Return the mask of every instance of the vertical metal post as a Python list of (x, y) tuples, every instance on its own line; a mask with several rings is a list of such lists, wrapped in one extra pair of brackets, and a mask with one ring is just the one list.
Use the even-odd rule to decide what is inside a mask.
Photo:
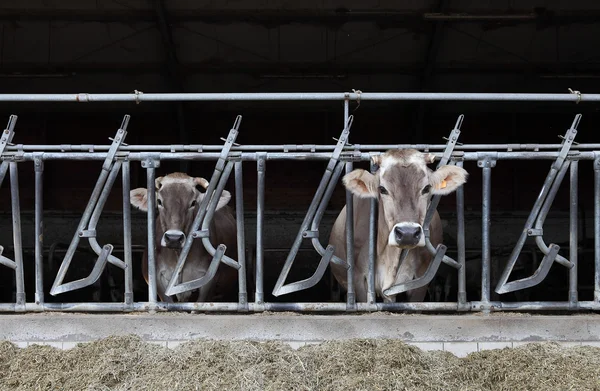
[(264, 303), (263, 276), (264, 255), (263, 236), (264, 212), (265, 190), (266, 155), (266, 153), (257, 153), (257, 215), (256, 260), (255, 302), (258, 304)]
[(482, 168), (482, 264), (481, 287), (481, 294), (482, 310), (489, 313), (490, 292), (491, 288), (490, 271), (491, 260), (490, 249), (490, 214), (491, 192), (491, 169), (495, 166), (495, 162), (489, 158), (478, 161), (478, 166)]
[(577, 279), (578, 267), (577, 263), (578, 259), (578, 162), (577, 160), (572, 160), (570, 167), (570, 234), (569, 255), (569, 259), (573, 266), (569, 272), (569, 302), (572, 307), (576, 307), (578, 300), (578, 277)]
[[(467, 299), (466, 294), (466, 259), (465, 236), (464, 198), (464, 187), (460, 186), (457, 190), (456, 196), (457, 212), (457, 255), (458, 263), (462, 266), (458, 271), (458, 292), (457, 296), (459, 309), (463, 308), (465, 309)], [(463, 168), (464, 162), (462, 161), (456, 161), (456, 166)]]
[(18, 171), (17, 162), (10, 162), (9, 165), (11, 193), (12, 218), (13, 224), (13, 238), (14, 252), (16, 267), (15, 271), (16, 291), (16, 310), (25, 310), (25, 302), (24, 277), (22, 243), (20, 209)]
[(146, 168), (147, 172), (147, 227), (148, 243), (147, 247), (148, 277), (149, 282), (148, 295), (148, 300), (151, 306), (155, 306), (157, 302), (156, 262), (155, 247), (156, 243), (155, 238), (156, 200), (155, 177), (155, 169), (157, 165), (156, 161), (144, 161), (142, 165)]
[(594, 236), (595, 242), (594, 246), (595, 264), (594, 300), (596, 303), (600, 302), (600, 157), (597, 156), (594, 162)]
[(35, 303), (38, 305), (44, 305), (43, 275), (43, 237), (44, 233), (43, 224), (43, 182), (44, 162), (40, 155), (34, 158), (35, 182), (35, 264)]
[[(356, 304), (354, 281), (354, 261), (355, 257), (354, 250), (354, 221), (353, 217), (354, 213), (353, 202), (353, 194), (348, 190), (346, 190), (346, 261), (348, 265), (347, 276), (347, 305), (349, 309), (355, 308)], [(353, 163), (348, 161), (345, 165), (345, 170), (346, 174), (350, 173), (353, 169)]]
[[(373, 197), (370, 201), (369, 230), (368, 270), (367, 285), (367, 301), (370, 305), (376, 303), (375, 282), (375, 265), (377, 253), (377, 232), (378, 208), (377, 199)], [(370, 162), (370, 171), (374, 174), (377, 168), (372, 160)]]
[(124, 261), (126, 265), (124, 272), (124, 285), (125, 290), (124, 297), (124, 302), (127, 307), (131, 307), (133, 304), (133, 280), (132, 249), (131, 226), (130, 184), (130, 164), (129, 160), (125, 160), (122, 165), (122, 183), (123, 205), (123, 222), (124, 236), (123, 240), (124, 250)]
[(237, 249), (238, 255), (237, 259), (240, 266), (238, 273), (238, 280), (239, 290), (238, 297), (240, 310), (244, 311), (248, 311), (248, 298), (246, 282), (245, 232), (244, 215), (243, 188), (243, 179), (242, 162), (237, 160), (234, 164), (235, 174), (235, 189), (237, 236)]
[[(353, 194), (348, 190), (346, 190), (346, 259), (348, 265), (347, 276), (347, 294), (346, 296), (348, 309), (356, 309), (356, 303), (354, 283), (354, 260), (355, 256), (354, 251), (354, 241)], [(344, 124), (348, 124), (349, 112), (349, 99), (344, 99)], [(345, 169), (346, 174), (350, 173), (353, 169), (353, 162), (346, 162)]]

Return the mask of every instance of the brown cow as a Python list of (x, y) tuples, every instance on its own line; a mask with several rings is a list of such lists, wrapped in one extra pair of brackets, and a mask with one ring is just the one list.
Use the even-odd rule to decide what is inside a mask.
[[(413, 149), (397, 149), (373, 157), (373, 162), (380, 167), (374, 175), (364, 169), (356, 169), (343, 177), (343, 185), (354, 194), (354, 234), (355, 250), (354, 285), (357, 301), (367, 301), (368, 251), (370, 200), (375, 197), (378, 201), (378, 217), (375, 271), (375, 292), (387, 302), (396, 302), (396, 296), (388, 297), (382, 292), (394, 285), (420, 277), (427, 270), (432, 257), (425, 247), (425, 239), (422, 226), (432, 195), (437, 194), (445, 195), (454, 191), (466, 181), (468, 174), (463, 168), (451, 165), (445, 165), (434, 171), (426, 166), (436, 158), (433, 154), (425, 154)], [(344, 207), (333, 225), (329, 243), (335, 247), (334, 255), (346, 260), (346, 237), (345, 233), (346, 211)], [(430, 240), (435, 248), (442, 240), (442, 227), (440, 218), (436, 210), (430, 225)], [(340, 285), (347, 290), (347, 271), (341, 266), (331, 263), (332, 273)], [(408, 301), (422, 301), (427, 291), (427, 286), (406, 292)], [(401, 249), (410, 249), (406, 259), (399, 265)]]
[[(205, 195), (199, 189), (208, 187), (207, 179), (198, 177), (194, 178), (182, 173), (173, 173), (155, 179), (157, 211), (155, 237), (157, 294), (162, 301), (174, 302), (172, 297), (164, 294), (175, 268), (178, 258), (201, 202)], [(223, 242), (227, 247), (225, 254), (235, 259), (237, 255), (236, 221), (228, 205), (232, 195), (224, 189), (209, 227), (211, 244), (216, 247)], [(219, 294), (232, 295), (236, 289), (237, 271), (229, 266), (221, 264), (217, 273), (211, 281), (197, 290), (176, 294), (177, 302), (193, 301), (193, 294), (198, 294), (197, 302), (213, 301)], [(201, 239), (195, 239), (180, 276), (179, 283), (201, 278), (208, 270), (212, 257), (206, 250)], [(147, 188), (138, 188), (130, 191), (130, 203), (142, 211), (147, 211)], [(142, 271), (145, 279), (148, 284), (147, 249), (142, 260)]]

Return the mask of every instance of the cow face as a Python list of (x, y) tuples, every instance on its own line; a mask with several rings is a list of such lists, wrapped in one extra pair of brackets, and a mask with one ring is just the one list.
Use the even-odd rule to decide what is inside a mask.
[[(190, 229), (199, 206), (205, 195), (199, 190), (208, 188), (208, 181), (200, 177), (194, 178), (182, 173), (173, 173), (162, 177), (156, 178), (155, 182), (156, 190), (156, 201), (158, 212), (158, 218), (163, 232), (160, 242), (162, 247), (177, 249), (183, 248), (186, 238), (186, 234)], [(147, 188), (139, 188), (130, 191), (130, 201), (132, 205), (143, 211), (147, 211)], [(217, 205), (217, 210), (228, 204), (232, 195), (224, 189)]]
[(425, 240), (422, 226), (432, 195), (436, 194), (445, 195), (454, 191), (466, 181), (468, 174), (463, 168), (451, 165), (445, 165), (434, 171), (428, 168), (426, 164), (433, 163), (435, 156), (428, 153), (424, 154), (414, 149), (398, 150), (388, 150), (385, 154), (373, 157), (373, 162), (380, 167), (374, 175), (365, 170), (357, 169), (343, 177), (343, 183), (347, 189), (357, 196), (364, 198), (377, 198), (379, 207), (383, 211), (384, 221), (378, 224), (385, 224), (389, 231), (388, 245), (403, 248), (425, 247)]

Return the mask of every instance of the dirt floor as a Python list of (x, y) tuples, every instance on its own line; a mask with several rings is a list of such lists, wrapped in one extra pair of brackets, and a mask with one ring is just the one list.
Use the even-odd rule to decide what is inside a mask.
[(135, 336), (108, 338), (94, 342), (83, 343), (70, 350), (61, 350), (50, 346), (32, 345), (21, 349), (9, 342), (0, 342), (0, 389), (7, 390), (345, 390), (600, 390), (600, 348), (579, 346), (566, 348), (552, 343), (536, 343), (519, 347), (473, 353), (464, 358), (459, 358), (448, 352), (426, 352), (397, 340), (354, 340), (308, 345), (295, 350), (281, 342), (249, 342), (195, 341), (185, 343), (173, 349), (146, 342)]

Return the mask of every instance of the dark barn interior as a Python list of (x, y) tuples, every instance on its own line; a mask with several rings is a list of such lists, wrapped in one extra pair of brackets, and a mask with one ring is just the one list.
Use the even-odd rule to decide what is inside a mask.
[[(0, 1), (0, 94), (28, 94), (32, 93), (225, 92), (408, 92), (568, 93), (570, 89), (592, 94), (600, 90), (600, 4), (596, 1), (466, 1), (462, 0), (364, 1), (229, 1), (149, 0), (9, 1)], [(0, 121), (13, 114), (19, 115), (14, 144), (109, 144), (125, 114), (132, 115), (126, 142), (131, 145), (184, 144), (221, 145), (237, 114), (243, 115), (238, 144), (333, 144), (343, 128), (342, 102), (230, 102), (42, 103), (3, 102), (0, 106)], [(467, 144), (497, 144), (558, 143), (578, 112), (583, 114), (577, 137), (579, 143), (599, 143), (597, 127), (600, 122), (597, 103), (584, 102), (364, 101), (349, 103), (354, 120), (349, 142), (359, 144), (442, 144), (460, 114), (465, 115), (460, 142)], [(332, 287), (327, 273), (319, 285), (306, 291), (275, 298), (270, 293), (326, 165), (321, 162), (279, 162), (267, 164), (265, 240), (265, 301), (328, 301)], [(53, 297), (48, 294), (54, 276), (100, 172), (100, 162), (46, 161), (44, 178), (46, 301), (123, 300), (110, 289), (123, 275), (117, 268), (109, 279), (101, 279), (101, 292), (77, 291)], [(492, 255), (498, 271), (502, 270), (552, 161), (501, 161), (492, 171)], [(469, 300), (479, 300), (481, 245), (481, 170), (475, 162), (466, 162), (470, 177), (465, 187)], [(593, 163), (584, 160), (579, 172), (580, 246), (580, 301), (593, 298)], [(33, 300), (33, 246), (34, 174), (32, 162), (19, 163), (19, 175), (28, 302)], [(501, 300), (567, 300), (568, 272), (556, 264), (547, 279), (537, 287), (505, 296)], [(561, 253), (568, 254), (569, 184), (565, 179), (546, 224), (546, 239), (562, 245)], [(98, 229), (101, 241), (122, 246), (121, 183), (117, 180)], [(247, 251), (253, 253), (256, 225), (256, 163), (244, 163), (244, 197)], [(141, 248), (146, 245), (144, 213), (133, 211), (133, 241), (136, 248), (136, 301), (145, 301), (147, 289), (140, 273)], [(9, 180), (0, 189), (0, 242), (9, 258), (13, 252)], [(438, 210), (447, 224), (445, 237), (451, 250), (455, 252), (456, 222), (455, 194), (443, 197)], [(163, 162), (156, 175), (182, 170), (209, 179), (214, 162)], [(308, 243), (296, 260), (291, 279), (296, 280), (311, 275), (319, 259)], [(337, 188), (321, 226), (322, 242), (326, 242), (332, 223), (346, 200), (341, 183)], [(2, 272), (0, 302), (13, 301), (12, 273)], [(138, 163), (132, 165), (132, 188), (145, 187), (146, 173)], [(530, 276), (532, 257), (524, 253), (520, 273)], [(82, 247), (78, 260), (91, 268), (93, 258)], [(456, 301), (456, 288), (448, 296), (436, 300)], [(444, 284), (442, 268), (437, 287)], [(226, 188), (233, 192), (233, 176)], [(433, 300), (433, 288), (426, 300)]]

